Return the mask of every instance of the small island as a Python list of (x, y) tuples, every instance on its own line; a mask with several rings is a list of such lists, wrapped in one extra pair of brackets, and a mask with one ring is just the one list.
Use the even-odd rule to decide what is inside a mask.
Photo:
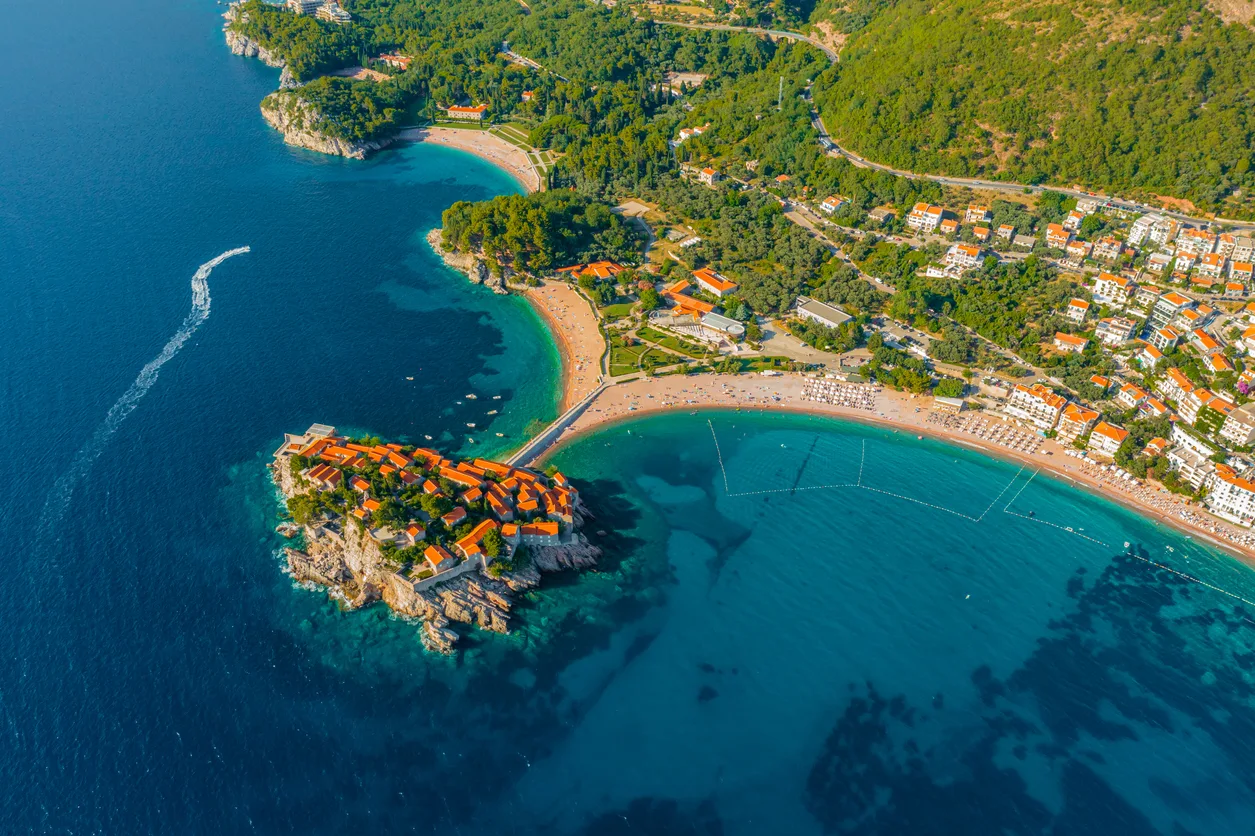
[(539, 586), (542, 573), (593, 567), (601, 552), (579, 532), (588, 513), (575, 487), (556, 469), (546, 474), (485, 459), (457, 461), (432, 450), (367, 438), (351, 439), (337, 434), (334, 427), (316, 424), (300, 435), (286, 434), (273, 459), (272, 473), (292, 520), (279, 527), (286, 536), (301, 538), (303, 548), (285, 548), (288, 569), (296, 580), (325, 587), (348, 608), (359, 608), (381, 600), (397, 614), (422, 620), (422, 644), (432, 652), (452, 653), (459, 634), (449, 626), (453, 621), (501, 633), (508, 632), (513, 595)]

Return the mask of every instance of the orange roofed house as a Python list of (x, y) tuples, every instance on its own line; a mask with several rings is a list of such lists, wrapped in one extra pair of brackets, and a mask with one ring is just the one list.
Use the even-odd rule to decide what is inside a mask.
[(610, 279), (624, 271), (624, 267), (614, 262), (604, 260), (586, 264), (579, 264), (561, 268), (557, 272), (561, 274), (566, 273), (576, 278), (589, 277), (599, 280)]
[(734, 292), (737, 288), (737, 284), (728, 280), (720, 274), (709, 268), (703, 268), (694, 272), (693, 276), (698, 286), (717, 297), (722, 298), (725, 294)]
[(1129, 435), (1128, 431), (1103, 421), (1098, 423), (1092, 431), (1087, 447), (1098, 454), (1112, 458), (1123, 442)]
[(488, 107), (487, 103), (473, 106), (465, 106), (457, 105), (451, 106), (446, 109), (446, 114), (448, 118), (456, 120), (469, 121), (481, 121), (485, 118)]
[(1009, 400), (1004, 408), (1007, 414), (1029, 422), (1044, 430), (1054, 429), (1067, 400), (1040, 384), (1029, 386), (1017, 383), (1011, 391)]
[(690, 283), (686, 280), (680, 280), (663, 291), (662, 295), (669, 303), (675, 307), (677, 314), (695, 314), (699, 316), (714, 312), (714, 305), (694, 298), (685, 294), (684, 291), (690, 287)]

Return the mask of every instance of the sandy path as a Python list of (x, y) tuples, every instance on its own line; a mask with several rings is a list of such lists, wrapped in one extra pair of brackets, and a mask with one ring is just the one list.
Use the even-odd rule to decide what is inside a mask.
[(546, 281), (539, 287), (525, 288), (524, 295), (546, 321), (555, 339), (562, 357), (562, 398), (559, 415), (584, 398), (599, 385), (601, 378), (601, 358), (605, 351), (605, 342), (598, 326), (598, 321), (588, 301), (577, 292), (573, 286), (563, 282)]
[(541, 189), (541, 179), (525, 152), (485, 130), (427, 127), (406, 129), (400, 132), (398, 138), (404, 141), (429, 142), (459, 149), (475, 155), (501, 168), (511, 175), (530, 193)]
[[(643, 378), (608, 387), (564, 433), (561, 443), (606, 424), (650, 413), (707, 408), (748, 408), (825, 415), (883, 425), (972, 447), (989, 454), (1050, 472), (1092, 492), (1207, 541), (1255, 566), (1255, 533), (1212, 517), (1197, 505), (1188, 505), (1181, 497), (1114, 478), (1093, 465), (1064, 455), (1065, 447), (1046, 439), (1033, 454), (1013, 449), (970, 434), (929, 423), (931, 397), (916, 398), (889, 390), (879, 390), (874, 411), (801, 399), (806, 378), (796, 375), (765, 377), (754, 375), (724, 376), (704, 375)], [(965, 412), (995, 426), (1003, 424), (998, 417)]]

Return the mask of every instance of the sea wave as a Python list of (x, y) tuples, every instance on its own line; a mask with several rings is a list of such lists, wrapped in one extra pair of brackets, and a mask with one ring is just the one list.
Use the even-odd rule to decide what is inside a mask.
[(229, 258), (250, 252), (250, 247), (244, 246), (227, 251), (200, 266), (191, 280), (192, 306), (180, 327), (157, 356), (143, 367), (134, 382), (109, 410), (104, 419), (54, 485), (44, 505), (38, 529), (42, 539), (61, 521), (73, 495), (74, 488), (87, 474), (115, 432), (156, 382), (161, 367), (176, 355), (186, 342), (209, 316), (211, 301), (208, 279), (214, 268)]

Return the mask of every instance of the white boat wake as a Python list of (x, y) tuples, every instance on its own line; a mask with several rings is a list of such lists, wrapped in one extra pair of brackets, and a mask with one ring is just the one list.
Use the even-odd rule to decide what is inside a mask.
[(111, 437), (156, 382), (161, 367), (176, 355), (181, 348), (209, 316), (211, 301), (208, 278), (213, 269), (225, 260), (251, 251), (249, 246), (230, 250), (201, 265), (191, 280), (192, 294), (192, 307), (181, 326), (165, 345), (159, 355), (144, 366), (134, 382), (109, 410), (105, 418), (54, 485), (43, 508), (38, 529), (41, 538), (49, 533), (51, 528), (59, 523), (67, 508), (76, 485), (89, 471)]

